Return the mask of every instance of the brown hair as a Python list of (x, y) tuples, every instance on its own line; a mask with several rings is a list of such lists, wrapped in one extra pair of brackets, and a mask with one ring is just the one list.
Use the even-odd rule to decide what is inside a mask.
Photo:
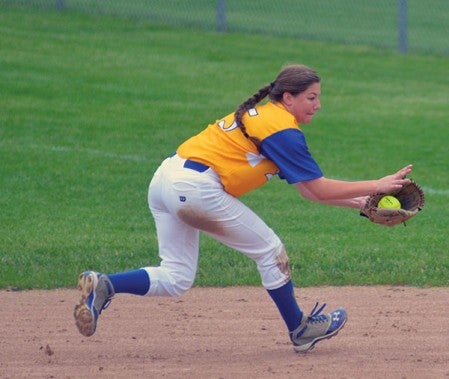
[(288, 65), (283, 68), (273, 82), (259, 89), (255, 94), (239, 105), (235, 113), (235, 121), (244, 135), (255, 144), (259, 151), (260, 145), (260, 141), (257, 137), (249, 136), (242, 121), (243, 116), (249, 109), (254, 108), (256, 104), (260, 102), (267, 96), (273, 101), (282, 102), (284, 92), (287, 92), (295, 96), (305, 91), (310, 85), (320, 82), (320, 78), (316, 72), (307, 66), (301, 65)]

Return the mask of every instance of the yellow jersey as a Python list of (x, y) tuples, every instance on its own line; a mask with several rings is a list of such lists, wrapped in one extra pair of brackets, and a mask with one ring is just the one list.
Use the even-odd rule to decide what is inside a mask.
[(244, 114), (242, 120), (249, 135), (259, 138), (262, 144), (259, 152), (256, 147), (249, 139), (244, 136), (234, 119), (234, 112), (210, 125), (200, 133), (192, 137), (180, 145), (177, 150), (177, 154), (181, 157), (202, 163), (212, 168), (219, 176), (226, 192), (236, 197), (240, 196), (264, 184), (276, 174), (290, 183), (313, 179), (323, 176), (320, 169), (310, 154), (303, 134), (294, 116), (280, 103), (269, 102), (251, 109)]

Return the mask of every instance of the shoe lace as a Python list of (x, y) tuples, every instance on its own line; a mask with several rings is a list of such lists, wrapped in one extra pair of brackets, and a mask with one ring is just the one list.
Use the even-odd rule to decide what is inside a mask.
[(313, 324), (322, 323), (326, 321), (327, 319), (326, 315), (321, 314), (326, 305), (325, 303), (319, 307), (319, 303), (317, 302), (310, 313), (305, 320), (303, 319), (301, 323), (296, 330), (290, 333), (290, 337), (293, 341), (301, 337), (306, 330), (308, 325)]
[(106, 299), (105, 303), (103, 304), (99, 313), (101, 314), (102, 311), (108, 308), (111, 303), (112, 299), (111, 298), (107, 298), (109, 299)]
[(325, 314), (321, 314), (321, 313), (324, 309), (326, 307), (326, 303), (323, 304), (318, 308), (319, 303), (317, 302), (307, 318), (307, 323), (312, 323), (310, 324), (318, 323), (322, 323), (326, 321), (327, 320), (327, 316)]
[(104, 301), (103, 306), (102, 304), (100, 311), (99, 309), (99, 313), (100, 315), (102, 311), (108, 308), (111, 303), (114, 292), (112, 287), (111, 289), (111, 285), (110, 282), (106, 281), (105, 280), (105, 284), (108, 290), (109, 295)]

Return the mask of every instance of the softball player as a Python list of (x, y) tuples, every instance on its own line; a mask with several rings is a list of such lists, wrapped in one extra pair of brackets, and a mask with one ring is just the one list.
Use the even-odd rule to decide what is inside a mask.
[[(304, 135), (299, 125), (310, 123), (320, 107), (320, 79), (316, 72), (304, 65), (291, 65), (283, 68), (273, 82), (265, 86), (238, 107), (236, 111), (216, 121), (200, 133), (181, 144), (174, 155), (164, 160), (155, 173), (149, 187), (148, 196), (149, 206), (155, 220), (161, 261), (159, 266), (106, 275), (91, 271), (80, 274), (78, 282), (82, 300), (76, 305), (74, 313), (76, 324), (82, 335), (89, 336), (95, 332), (99, 315), (116, 293), (124, 293), (151, 296), (180, 296), (192, 286), (197, 271), (200, 230), (222, 243), (244, 254), (256, 263), (262, 282), (278, 309), (286, 325), (294, 349), (299, 352), (309, 351), (318, 342), (336, 335), (346, 322), (347, 312), (341, 308), (323, 314), (324, 305), (318, 308), (318, 303), (309, 315), (304, 314), (295, 300), (287, 252), (281, 240), (263, 220), (237, 198), (266, 183), (272, 176), (277, 175), (296, 187), (300, 195), (311, 200), (331, 205), (362, 208), (368, 195), (380, 192), (389, 192), (409, 182), (405, 177), (413, 168), (409, 165), (395, 173), (376, 180), (350, 182), (325, 178), (309, 151)], [(268, 96), (269, 102), (261, 103)]]

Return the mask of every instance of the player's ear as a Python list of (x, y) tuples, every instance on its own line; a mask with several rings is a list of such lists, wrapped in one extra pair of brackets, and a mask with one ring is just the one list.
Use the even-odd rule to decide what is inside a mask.
[(283, 95), (283, 103), (287, 106), (291, 106), (293, 98), (293, 96), (292, 94), (288, 92), (284, 92)]

